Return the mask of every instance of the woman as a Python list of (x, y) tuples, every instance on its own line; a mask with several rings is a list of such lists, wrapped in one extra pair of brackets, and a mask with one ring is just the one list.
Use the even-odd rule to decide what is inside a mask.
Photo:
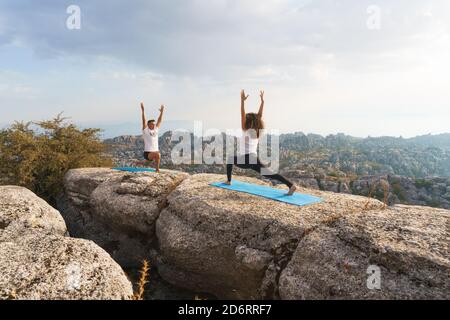
[(258, 113), (245, 113), (245, 102), (249, 96), (245, 94), (245, 90), (241, 90), (241, 123), (243, 132), (240, 145), (240, 155), (233, 158), (227, 165), (227, 180), (226, 184), (231, 185), (233, 165), (235, 165), (243, 169), (252, 169), (261, 174), (261, 169), (264, 168), (264, 176), (270, 179), (279, 181), (287, 185), (289, 189), (287, 195), (292, 196), (297, 188), (293, 183), (281, 175), (270, 172), (264, 164), (263, 165), (257, 155), (257, 151), (261, 130), (264, 129), (263, 115), (264, 103), (264, 91), (260, 91), (261, 103), (260, 108)]

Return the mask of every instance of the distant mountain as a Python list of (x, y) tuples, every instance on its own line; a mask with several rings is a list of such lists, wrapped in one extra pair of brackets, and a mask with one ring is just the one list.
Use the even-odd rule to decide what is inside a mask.
[[(141, 130), (140, 123), (137, 121), (133, 122), (129, 122), (108, 124), (98, 124), (94, 123), (84, 124), (79, 127), (84, 128), (98, 128), (102, 130), (101, 135), (101, 139), (109, 139), (120, 136), (125, 135), (137, 135), (141, 134)], [(173, 131), (181, 129), (193, 131), (194, 127), (194, 121), (176, 121), (164, 121), (160, 131), (161, 136), (165, 132), (169, 131)]]
[(450, 148), (450, 133), (446, 133), (444, 134), (434, 135), (428, 134), (430, 135), (424, 135), (415, 137), (415, 138), (408, 139), (406, 140), (414, 144), (421, 145), (425, 147), (431, 147)]
[(305, 134), (301, 132), (296, 132), (298, 133), (280, 135), (280, 141), (284, 144), (294, 144), (298, 150), (302, 149), (306, 150), (319, 147), (336, 148), (340, 148), (353, 146), (364, 147), (419, 147), (434, 147), (446, 149), (450, 149), (450, 133), (435, 135), (425, 135), (407, 139), (395, 137), (375, 137), (359, 138), (346, 135), (342, 133), (334, 135), (329, 135), (325, 137), (317, 134)]

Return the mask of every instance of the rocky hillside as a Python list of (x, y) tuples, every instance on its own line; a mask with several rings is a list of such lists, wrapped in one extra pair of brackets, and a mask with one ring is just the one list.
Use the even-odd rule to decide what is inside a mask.
[[(415, 178), (440, 177), (450, 177), (450, 134), (420, 136), (409, 139), (391, 137), (365, 138), (356, 138), (342, 134), (323, 136), (315, 134), (304, 134), (300, 132), (292, 134), (284, 134), (279, 137), (280, 147), (280, 160), (282, 169), (288, 169), (305, 170), (311, 173), (320, 173), (328, 175), (356, 175), (360, 176), (369, 175), (397, 175)], [(142, 159), (143, 141), (141, 136), (121, 136), (111, 139), (103, 141), (110, 147), (111, 152), (117, 162)], [(172, 132), (167, 132), (159, 138), (160, 147), (165, 159), (170, 159), (170, 153), (174, 144), (171, 140)], [(191, 135), (191, 140), (200, 139)], [(204, 142), (204, 146), (208, 144)]]
[(82, 300), (91, 299), (130, 299), (133, 293), (131, 284), (118, 264), (102, 249), (92, 241), (68, 237), (66, 225), (60, 213), (30, 191), (21, 187), (7, 186), (0, 186), (0, 299), (31, 299), (35, 300), (66, 299)]
[(324, 174), (310, 173), (300, 170), (283, 170), (282, 174), (289, 177), (292, 181), (304, 187), (341, 193), (345, 193), (366, 196), (371, 195), (376, 198), (384, 201), (385, 197), (389, 205), (400, 204), (427, 206), (450, 209), (450, 178), (430, 178), (418, 179), (395, 175), (381, 175), (356, 177), (351, 178), (344, 176), (328, 176)]
[[(295, 133), (280, 135), (280, 168), (283, 174), (302, 185), (326, 191), (349, 193), (368, 196), (371, 192), (371, 188), (381, 180), (388, 182), (389, 204), (404, 204), (429, 206), (450, 209), (450, 134), (421, 136), (409, 139), (386, 137), (361, 139), (341, 134), (324, 137), (312, 134)], [(142, 159), (143, 142), (141, 137), (131, 136), (122, 136), (112, 139), (105, 140), (117, 165), (122, 166), (134, 165)], [(171, 141), (171, 132), (166, 132), (159, 140), (162, 154), (162, 164), (164, 168), (185, 171), (191, 173), (224, 173), (224, 166), (202, 165), (174, 165), (171, 160), (171, 152), (174, 145)], [(383, 191), (378, 190), (375, 195), (379, 200), (384, 198)], [(190, 139), (199, 139), (193, 135)], [(208, 143), (203, 143), (204, 149)]]
[[(60, 199), (59, 207), (72, 236), (93, 240), (105, 250), (124, 268), (139, 265), (141, 258), (148, 258), (157, 268), (158, 273), (167, 281), (178, 287), (211, 294), (219, 298), (258, 299), (448, 299), (450, 295), (448, 288), (448, 276), (450, 269), (448, 247), (450, 210), (399, 205), (386, 208), (382, 202), (365, 197), (303, 188), (298, 191), (324, 198), (323, 203), (302, 207), (294, 206), (242, 193), (211, 187), (210, 183), (223, 180), (223, 175), (203, 174), (190, 175), (175, 171), (164, 171), (160, 174), (148, 173), (128, 173), (96, 168), (72, 170), (65, 177), (65, 196)], [(368, 286), (368, 271), (375, 267), (380, 271), (380, 288)], [(240, 177), (241, 180), (264, 185), (261, 180)]]
[(391, 174), (419, 178), (434, 176), (450, 177), (450, 134), (420, 136), (408, 139), (392, 137), (362, 138), (356, 138), (342, 134), (323, 136), (312, 134), (307, 135), (300, 133), (281, 135), (280, 140), (281, 150), (285, 152), (285, 159), (288, 165), (300, 165), (304, 168), (321, 169), (330, 172), (334, 171), (362, 175)]

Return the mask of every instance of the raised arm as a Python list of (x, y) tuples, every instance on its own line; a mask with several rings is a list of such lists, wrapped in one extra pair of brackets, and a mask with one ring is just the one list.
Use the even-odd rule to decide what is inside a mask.
[(142, 121), (142, 130), (144, 130), (147, 126), (147, 124), (145, 114), (145, 110), (144, 105), (141, 101), (141, 105)]
[(242, 90), (241, 93), (241, 125), (243, 130), (245, 130), (246, 115), (245, 106), (245, 102), (249, 96), (250, 95), (246, 95), (244, 90)]
[(264, 107), (264, 91), (262, 91), (264, 90), (260, 91), (261, 104), (259, 109), (258, 116), (261, 119), (263, 115)]
[(162, 104), (160, 110), (159, 108), (160, 114), (157, 121), (156, 127), (159, 128), (160, 128), (162, 121), (164, 110), (165, 106), (163, 105)]

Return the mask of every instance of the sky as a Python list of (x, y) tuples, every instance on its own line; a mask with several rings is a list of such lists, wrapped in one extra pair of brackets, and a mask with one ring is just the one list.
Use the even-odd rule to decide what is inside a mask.
[[(166, 104), (165, 119), (171, 123), (202, 120), (204, 128), (232, 129), (240, 127), (240, 90), (245, 88), (250, 95), (247, 111), (257, 111), (259, 104), (258, 90), (264, 89), (266, 97), (265, 121), (268, 128), (286, 133), (299, 131), (326, 135), (340, 132), (360, 137), (385, 135), (409, 137), (424, 134), (450, 132), (450, 1), (445, 0), (202, 0), (59, 0), (0, 0), (0, 126), (16, 120), (29, 121), (50, 118), (61, 112), (78, 125), (123, 128), (121, 134), (138, 133), (140, 128), (139, 102), (144, 101), (150, 118), (155, 118), (160, 104)], [(75, 21), (67, 8), (74, 4), (80, 8), (80, 28), (68, 28), (67, 22)]]

